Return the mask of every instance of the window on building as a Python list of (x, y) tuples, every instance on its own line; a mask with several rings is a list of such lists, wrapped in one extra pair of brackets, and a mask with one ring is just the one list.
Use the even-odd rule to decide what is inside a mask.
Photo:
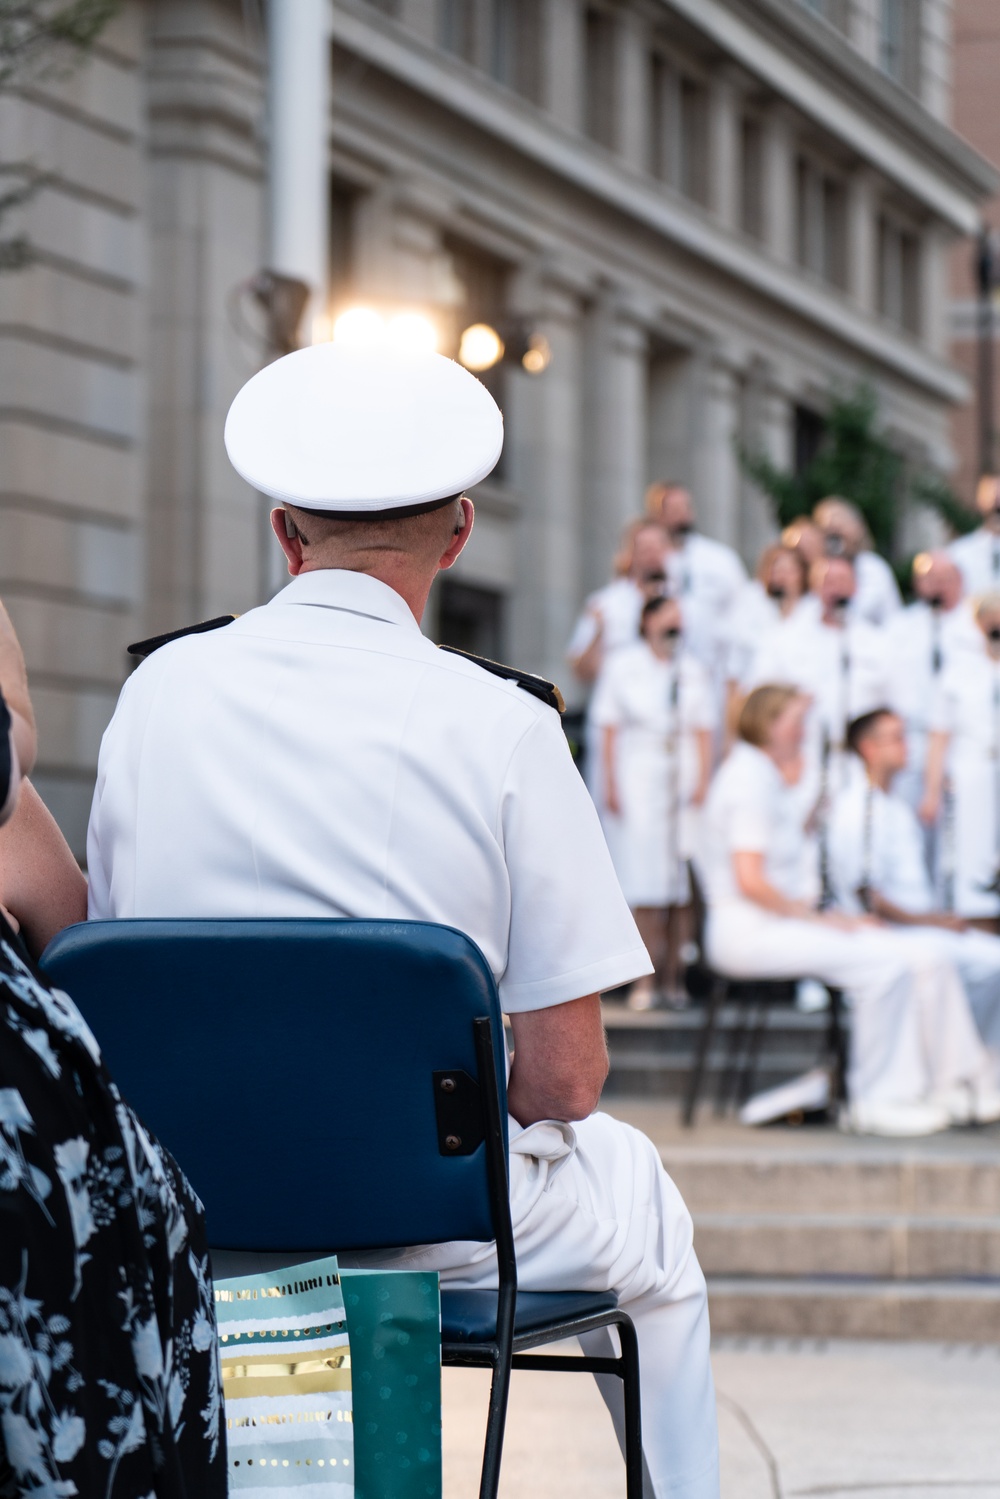
[(702, 80), (680, 68), (669, 56), (653, 52), (651, 59), (650, 164), (653, 175), (672, 186), (693, 201), (704, 205), (708, 200), (709, 95), (707, 87)]
[(612, 148), (616, 145), (615, 26), (613, 17), (603, 9), (588, 7), (585, 13), (585, 69), (584, 130), (591, 139), (608, 148)]
[(679, 144), (679, 189), (685, 197), (702, 204), (708, 201), (708, 133), (709, 103), (707, 87), (698, 80), (682, 75), (680, 79), (679, 118), (680, 135)]
[(452, 646), (492, 660), (503, 660), (504, 614), (504, 597), (501, 592), (485, 587), (459, 582), (449, 577), (441, 577), (438, 584), (437, 615), (437, 634), (439, 643)]
[(475, 0), (440, 0), (438, 16), (439, 41), (443, 49), (471, 64), (476, 60), (477, 38), (477, 8)]
[(839, 179), (808, 157), (799, 156), (796, 166), (796, 238), (797, 260), (800, 265), (834, 286), (842, 288), (846, 285), (846, 218), (844, 186)]
[(812, 463), (819, 451), (825, 434), (826, 425), (823, 418), (815, 411), (807, 407), (796, 405), (793, 410), (793, 442), (795, 471), (796, 475), (803, 473)]
[(882, 71), (903, 87), (913, 92), (919, 92), (921, 52), (922, 14), (921, 0), (879, 0), (879, 63)]
[(542, 9), (537, 0), (492, 0), (490, 71), (495, 78), (524, 97), (539, 103), (542, 93)]
[(918, 234), (889, 215), (881, 214), (878, 223), (878, 307), (881, 315), (896, 326), (917, 336), (920, 330), (919, 267), (920, 248)]
[(756, 240), (763, 239), (763, 134), (760, 121), (752, 116), (743, 115), (740, 126), (740, 177), (739, 181), (740, 203), (740, 226), (745, 233)]

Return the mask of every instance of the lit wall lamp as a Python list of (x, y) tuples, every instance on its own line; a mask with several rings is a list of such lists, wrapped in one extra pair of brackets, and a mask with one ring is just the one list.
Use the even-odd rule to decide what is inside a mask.
[(530, 329), (527, 325), (519, 323), (502, 324), (499, 330), (486, 323), (478, 323), (469, 326), (462, 332), (459, 343), (458, 360), (473, 372), (482, 373), (502, 362), (510, 364), (518, 364), (528, 373), (534, 375), (542, 373), (551, 362), (551, 347), (544, 334)]
[(347, 308), (339, 313), (333, 323), (332, 335), (334, 343), (357, 348), (391, 347), (419, 351), (437, 351), (440, 342), (438, 330), (431, 318), (419, 311), (405, 310), (386, 315), (374, 308), (360, 305)]

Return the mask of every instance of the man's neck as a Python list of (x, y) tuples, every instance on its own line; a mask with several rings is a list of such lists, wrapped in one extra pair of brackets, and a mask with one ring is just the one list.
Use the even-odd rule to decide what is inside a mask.
[(350, 566), (345, 563), (333, 564), (305, 561), (300, 574), (331, 570), (348, 571), (371, 577), (383, 583), (397, 593), (406, 603), (418, 624), (422, 622), (429, 594), (437, 569), (428, 575), (427, 571), (414, 569), (412, 559), (387, 553), (370, 563), (359, 561)]
[(868, 785), (888, 795), (890, 791), (893, 778), (893, 772), (869, 765), (866, 768)]

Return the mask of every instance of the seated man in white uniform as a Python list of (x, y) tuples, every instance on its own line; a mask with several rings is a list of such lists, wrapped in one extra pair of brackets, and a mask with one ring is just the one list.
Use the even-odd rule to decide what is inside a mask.
[(971, 596), (1000, 591), (1000, 476), (989, 474), (981, 476), (977, 487), (976, 505), (983, 522), (977, 529), (951, 542), (947, 550), (963, 576), (965, 595)]
[(870, 536), (862, 514), (855, 505), (839, 497), (829, 496), (814, 508), (813, 517), (822, 534), (824, 551), (827, 556), (842, 556), (853, 562), (857, 581), (856, 592), (851, 604), (851, 614), (875, 626), (884, 626), (903, 606), (895, 576), (887, 561), (872, 549)]
[(889, 669), (889, 704), (905, 720), (908, 752), (907, 765), (895, 776), (894, 789), (916, 812), (923, 798), (925, 761), (932, 706), (945, 673), (961, 647), (975, 646), (975, 625), (969, 608), (963, 603), (962, 575), (946, 552), (919, 553), (913, 564), (914, 602), (892, 616), (886, 628)]
[(715, 719), (708, 681), (702, 667), (683, 645), (681, 608), (675, 599), (650, 600), (641, 612), (641, 639), (609, 660), (602, 672), (591, 708), (593, 720), (602, 737), (604, 824), (616, 871), (656, 971), (651, 979), (640, 979), (629, 993), (630, 1008), (651, 1009), (660, 995), (675, 1006), (688, 998), (679, 985), (681, 947), (693, 936), (688, 870), (698, 812), (708, 791)]
[(992, 1066), (978, 1035), (958, 975), (933, 941), (899, 937), (888, 929), (836, 911), (819, 912), (803, 870), (804, 849), (800, 805), (793, 786), (800, 769), (806, 703), (793, 686), (765, 685), (750, 693), (739, 720), (740, 741), (717, 773), (707, 800), (700, 866), (708, 903), (705, 946), (712, 967), (739, 978), (813, 978), (844, 989), (853, 1005), (846, 1124), (858, 1132), (903, 1136), (928, 1134), (967, 1120), (970, 1095), (990, 1108)]
[(750, 676), (751, 685), (778, 682), (793, 684), (811, 699), (812, 707), (807, 724), (806, 754), (807, 780), (810, 787), (824, 781), (831, 793), (843, 784), (850, 770), (844, 749), (846, 726), (854, 717), (886, 701), (889, 692), (887, 650), (884, 632), (851, 615), (850, 605), (857, 588), (853, 564), (845, 558), (824, 558), (814, 564), (809, 579), (819, 602), (819, 611), (798, 611), (763, 637)]
[[(293, 579), (274, 599), (222, 628), (162, 643), (128, 680), (103, 742), (88, 838), (92, 917), (329, 917), (419, 919), (459, 927), (479, 945), (497, 980), (516, 1046), (509, 1082), (511, 1199), (520, 1286), (525, 1289), (614, 1288), (636, 1324), (641, 1355), (644, 1446), (650, 1495), (718, 1499), (718, 1461), (705, 1283), (692, 1247), (692, 1221), (649, 1140), (595, 1109), (607, 1068), (598, 991), (633, 981), (652, 968), (613, 871), (596, 813), (571, 759), (549, 683), (437, 648), (418, 627), (435, 575), (455, 562), (473, 530), (473, 506), (462, 492), (489, 474), (501, 451), (503, 422), (490, 394), (465, 369), (437, 354), (355, 350), (325, 343), (292, 354), (259, 371), (236, 397), (226, 422), (226, 450), (247, 484), (279, 501), (271, 520)], [(450, 1286), (496, 1285), (495, 1247), (466, 1243), (415, 1249), (394, 1263), (439, 1270)], [(620, 1422), (620, 1392), (606, 1396)]]
[(717, 697), (717, 707), (721, 723), (724, 692), (726, 627), (729, 613), (747, 578), (746, 569), (734, 548), (696, 531), (696, 519), (691, 495), (683, 486), (672, 483), (655, 483), (646, 492), (647, 513), (664, 524), (670, 543), (666, 561), (669, 592), (680, 601), (685, 616), (685, 637), (689, 649), (707, 671)]
[[(866, 775), (836, 797), (831, 811), (829, 837), (832, 883), (838, 908), (854, 916), (868, 912), (892, 926), (933, 935), (961, 976), (981, 1035), (993, 1061), (995, 1079), (1000, 1075), (1000, 937), (973, 929), (955, 913), (936, 909), (924, 852), (923, 834), (912, 808), (894, 792), (894, 781), (906, 767), (908, 748), (905, 725), (901, 717), (887, 709), (878, 709), (854, 721), (848, 731), (848, 745), (864, 765)], [(986, 1101), (979, 1099), (979, 1119), (985, 1117)], [(993, 1103), (1000, 1118), (999, 1095)]]

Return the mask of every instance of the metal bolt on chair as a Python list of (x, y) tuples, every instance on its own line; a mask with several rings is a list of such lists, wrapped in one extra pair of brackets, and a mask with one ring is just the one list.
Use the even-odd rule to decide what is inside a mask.
[[(479, 949), (457, 930), (420, 922), (125, 920), (87, 923), (60, 932), (42, 958), (51, 981), (71, 993), (96, 1034), (122, 1093), (180, 1162), (206, 1206), (210, 1239), (217, 1249), (323, 1254), (462, 1240), (496, 1241), (498, 1290), (442, 1290), (442, 1362), (489, 1367), (492, 1377), (480, 1499), (497, 1496), (511, 1370), (528, 1368), (614, 1374), (624, 1382), (627, 1499), (642, 1499), (642, 1464), (638, 1353), (634, 1328), (612, 1292), (519, 1292), (508, 1190), (505, 1060), (501, 1011), (494, 979)], [(606, 1326), (618, 1328), (620, 1358), (534, 1354), (532, 1349)]]

